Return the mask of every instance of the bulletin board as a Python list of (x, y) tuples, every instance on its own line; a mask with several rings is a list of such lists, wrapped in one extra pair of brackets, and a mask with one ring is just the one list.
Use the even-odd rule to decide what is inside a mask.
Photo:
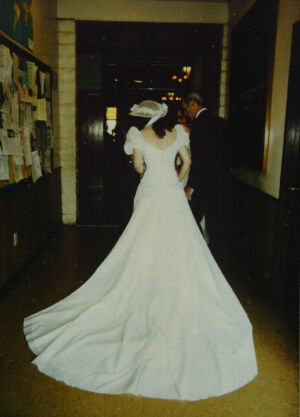
[(52, 123), (52, 98), (51, 94), (52, 76), (51, 68), (41, 62), (25, 51), (14, 44), (4, 37), (0, 36), (0, 188), (24, 180), (35, 182), (43, 175), (52, 173), (53, 167), (53, 146)]

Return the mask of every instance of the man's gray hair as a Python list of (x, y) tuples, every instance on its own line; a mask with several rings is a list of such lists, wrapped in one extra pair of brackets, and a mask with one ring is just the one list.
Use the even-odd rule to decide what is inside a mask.
[(204, 99), (200, 92), (195, 91), (191, 91), (193, 92), (189, 92), (184, 98), (183, 101), (188, 104), (189, 103), (193, 100), (194, 101), (199, 105), (202, 105), (202, 107), (205, 103)]

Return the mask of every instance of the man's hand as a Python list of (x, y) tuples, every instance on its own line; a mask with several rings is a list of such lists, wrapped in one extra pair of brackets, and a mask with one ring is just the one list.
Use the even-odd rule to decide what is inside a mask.
[(186, 187), (185, 189), (185, 193), (188, 200), (192, 200), (192, 195), (194, 191), (194, 189), (190, 187)]

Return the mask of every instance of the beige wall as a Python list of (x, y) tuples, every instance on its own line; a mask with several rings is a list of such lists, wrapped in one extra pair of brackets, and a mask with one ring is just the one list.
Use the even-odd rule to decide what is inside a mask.
[(58, 40), (57, 27), (57, 4), (56, 0), (33, 0), (32, 3), (33, 19), (34, 41), (34, 47), (33, 52), (34, 56), (53, 68), (56, 72), (57, 68), (57, 44)]
[[(291, 51), (292, 29), (293, 24), (300, 18), (300, 0), (279, 0), (279, 14), (277, 28), (275, 50), (271, 108), (270, 121), (269, 144), (267, 165), (267, 169), (265, 173), (258, 172), (253, 170), (241, 170), (236, 173), (237, 178), (251, 185), (276, 198), (279, 198), (280, 181), (283, 147), (287, 94), (290, 56)], [(255, 1), (253, 0), (233, 0), (230, 7), (230, 18), (229, 22), (231, 27), (238, 22)]]
[(188, 1), (181, 1), (121, 0), (90, 0), (83, 6), (83, 0), (58, 0), (58, 17), (63, 19), (90, 20), (115, 21), (142, 22), (206, 23), (227, 23), (228, 19), (228, 4), (219, 2), (211, 3)]

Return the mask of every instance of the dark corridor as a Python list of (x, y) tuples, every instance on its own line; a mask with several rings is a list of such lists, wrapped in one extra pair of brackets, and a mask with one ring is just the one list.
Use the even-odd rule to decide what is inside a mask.
[(185, 91), (193, 89), (209, 90), (209, 104), (212, 111), (217, 112), (218, 107), (222, 30), (222, 25), (149, 24), (125, 23), (77, 22), (77, 174), (78, 224), (87, 225), (125, 225), (131, 216), (133, 198), (139, 178), (132, 168), (129, 157), (124, 154), (123, 147), (126, 133), (129, 127), (128, 112), (132, 105), (145, 99), (151, 99), (179, 104)]

